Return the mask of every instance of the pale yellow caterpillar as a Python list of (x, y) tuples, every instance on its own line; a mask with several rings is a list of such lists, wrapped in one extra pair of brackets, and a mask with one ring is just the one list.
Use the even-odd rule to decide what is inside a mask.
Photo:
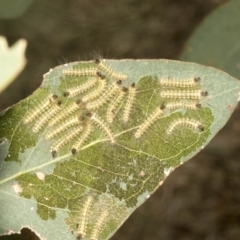
[(98, 63), (98, 69), (102, 71), (110, 77), (115, 79), (118, 80), (125, 80), (127, 79), (127, 75), (120, 73), (115, 71), (109, 67), (104, 63), (104, 60), (100, 60), (98, 59), (94, 62), (96, 62), (97, 65)]
[(81, 124), (82, 120), (81, 122), (81, 117), (75, 116), (77, 117), (74, 117), (70, 119), (66, 122), (58, 127), (52, 130), (47, 134), (45, 135), (45, 139), (48, 140), (55, 138), (55, 137), (68, 129), (74, 126)]
[(201, 122), (198, 121), (194, 119), (185, 118), (181, 118), (176, 120), (171, 123), (167, 130), (167, 134), (170, 135), (171, 135), (173, 131), (177, 128), (181, 126), (190, 128), (194, 131), (203, 131), (204, 129), (204, 128), (201, 123)]
[(81, 215), (81, 222), (78, 227), (77, 231), (78, 235), (78, 238), (81, 239), (85, 237), (87, 230), (87, 229), (89, 210), (91, 206), (93, 201), (93, 197), (92, 196), (88, 196), (83, 206), (83, 209)]
[(73, 113), (80, 109), (84, 104), (80, 100), (76, 100), (78, 101), (72, 103), (67, 107), (65, 107), (63, 111), (50, 121), (49, 124), (50, 126), (54, 126), (55, 125), (64, 119), (68, 117)]
[(107, 122), (112, 123), (115, 115), (115, 109), (117, 108), (118, 104), (120, 104), (125, 96), (128, 90), (127, 88), (123, 87), (120, 91), (119, 89), (119, 93), (115, 101), (113, 100), (109, 107), (108, 106), (107, 113)]
[(173, 101), (175, 102), (170, 102), (165, 104), (165, 107), (168, 109), (183, 109), (196, 110), (200, 108), (201, 108), (201, 104), (199, 102), (195, 101), (183, 101), (185, 102), (177, 101)]
[(53, 157), (57, 157), (56, 156), (61, 148), (67, 144), (75, 138), (82, 132), (83, 128), (82, 126), (77, 126), (79, 127), (74, 128), (69, 134), (64, 136), (54, 143), (51, 148), (51, 152)]
[(123, 121), (126, 122), (129, 120), (129, 117), (135, 100), (136, 96), (136, 88), (135, 83), (132, 83), (132, 84), (129, 89), (128, 92), (128, 94), (126, 102), (123, 113)]
[(56, 95), (52, 94), (49, 96), (36, 107), (26, 116), (24, 120), (23, 119), (24, 124), (27, 124), (33, 121), (42, 113), (48, 109), (51, 105), (51, 104), (55, 103), (57, 98), (59, 98)]
[(68, 76), (97, 76), (97, 72), (98, 72), (97, 68), (93, 67), (89, 67), (91, 68), (74, 69), (65, 69), (61, 72), (65, 75)]
[(97, 109), (103, 105), (110, 99), (114, 96), (119, 88), (119, 85), (121, 85), (121, 81), (119, 79), (119, 81), (112, 83), (109, 88), (108, 88), (106, 92), (103, 93), (99, 99), (92, 102), (87, 103), (86, 108), (89, 110), (93, 110)]
[(84, 92), (88, 90), (94, 86), (97, 82), (97, 78), (95, 77), (92, 78), (88, 80), (87, 81), (87, 82), (75, 87), (68, 89), (65, 93), (64, 91), (64, 96), (69, 97), (71, 98)]
[(108, 215), (109, 215), (107, 211), (104, 211), (97, 219), (97, 221), (95, 225), (94, 226), (92, 233), (90, 237), (90, 240), (99, 240), (99, 235), (103, 229), (103, 227), (105, 224), (107, 220)]
[(173, 78), (162, 79), (161, 78), (160, 83), (162, 86), (175, 87), (180, 87), (184, 88), (189, 87), (193, 87), (195, 86), (199, 83), (200, 79), (199, 77), (194, 77), (196, 78), (182, 79), (171, 79)]
[(48, 110), (50, 111), (45, 112), (41, 118), (37, 121), (33, 127), (32, 131), (36, 133), (40, 131), (45, 124), (59, 112), (61, 108), (60, 107), (61, 103), (59, 100), (58, 104), (51, 105), (53, 106)]
[(92, 114), (93, 113), (88, 113), (88, 116), (92, 122), (102, 130), (103, 130), (104, 133), (105, 131), (106, 136), (108, 136), (111, 142), (112, 143), (116, 142), (115, 141), (113, 134), (111, 131), (111, 130), (107, 125), (96, 113)]
[(82, 97), (82, 101), (84, 102), (88, 102), (92, 100), (97, 98), (97, 97), (101, 96), (101, 95), (105, 89), (107, 82), (105, 78), (103, 77), (99, 78), (98, 79), (98, 87), (96, 89)]
[(162, 98), (183, 99), (201, 99), (203, 97), (208, 95), (208, 92), (203, 92), (200, 90), (165, 90), (160, 93), (160, 94)]
[(71, 154), (76, 154), (81, 148), (83, 144), (88, 138), (90, 135), (92, 131), (92, 126), (89, 122), (86, 126), (86, 128), (84, 132), (83, 133), (74, 144), (71, 151), (73, 153)]
[(149, 127), (155, 123), (164, 113), (163, 108), (164, 110), (164, 106), (160, 106), (162, 107), (157, 107), (149, 117), (140, 125), (135, 134), (135, 138), (139, 138), (147, 131)]

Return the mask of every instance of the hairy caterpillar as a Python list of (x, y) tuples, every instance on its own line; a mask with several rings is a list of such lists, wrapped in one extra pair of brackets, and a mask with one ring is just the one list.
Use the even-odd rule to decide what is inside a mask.
[(56, 125), (58, 123), (69, 116), (70, 115), (80, 109), (84, 106), (84, 103), (79, 100), (76, 100), (78, 101), (71, 103), (68, 107), (64, 107), (66, 108), (57, 116), (49, 122), (49, 125), (52, 126)]
[(93, 67), (89, 68), (75, 69), (65, 69), (61, 72), (65, 75), (68, 76), (97, 76), (98, 71), (97, 68)]
[(164, 106), (160, 106), (162, 107), (157, 107), (151, 115), (140, 125), (135, 134), (135, 138), (140, 138), (147, 130), (150, 126), (154, 124), (154, 122), (158, 120), (164, 113), (163, 108), (164, 110)]
[(55, 137), (68, 129), (76, 125), (77, 125), (81, 124), (82, 120), (81, 122), (81, 117), (73, 117), (73, 118), (69, 120), (63, 124), (61, 125), (57, 128), (51, 131), (47, 134), (46, 133), (45, 139), (48, 140), (55, 138)]
[(178, 101), (173, 101), (175, 102), (170, 102), (165, 104), (165, 107), (168, 109), (183, 109), (196, 110), (200, 108), (201, 108), (201, 104), (199, 102), (195, 101), (186, 101), (182, 102)]
[(99, 240), (99, 235), (101, 232), (103, 227), (107, 220), (108, 214), (107, 210), (106, 212), (105, 210), (97, 219), (97, 221), (93, 229), (93, 231), (91, 235), (90, 240)]
[(56, 142), (55, 142), (51, 148), (51, 152), (53, 157), (56, 157), (60, 149), (67, 144), (72, 140), (75, 138), (82, 132), (83, 128), (82, 126), (79, 126), (77, 127), (71, 131), (68, 135), (66, 135), (61, 138)]
[(171, 79), (173, 78), (162, 79), (161, 78), (160, 83), (162, 86), (175, 87), (192, 87), (196, 86), (199, 82), (200, 81), (200, 77), (196, 77), (198, 78), (181, 79)]
[(200, 99), (205, 96), (208, 96), (208, 92), (206, 91), (204, 92), (200, 90), (165, 90), (160, 93), (162, 98), (182, 99)]
[(107, 122), (112, 123), (114, 118), (115, 112), (114, 112), (116, 108), (121, 102), (125, 96), (128, 90), (126, 87), (123, 87), (119, 92), (118, 96), (117, 96), (116, 100), (111, 103), (107, 110)]
[(121, 85), (121, 80), (118, 81), (113, 83), (112, 83), (105, 93), (102, 94), (104, 95), (101, 95), (100, 99), (96, 100), (92, 102), (87, 103), (86, 108), (89, 110), (93, 110), (97, 109), (106, 103), (109, 99), (113, 97), (119, 88), (119, 85)]
[(92, 122), (96, 125), (102, 130), (105, 132), (105, 133), (109, 138), (111, 142), (112, 143), (116, 142), (115, 141), (114, 137), (110, 129), (107, 125), (96, 113), (92, 114), (93, 113), (88, 113), (88, 116)]
[(112, 78), (116, 79), (117, 80), (125, 80), (127, 79), (127, 75), (120, 73), (117, 72), (112, 69), (105, 64), (103, 60), (96, 59), (98, 60), (95, 61), (98, 66), (98, 70), (99, 69), (105, 73)]
[(129, 118), (133, 105), (136, 95), (136, 88), (135, 83), (132, 83), (132, 84), (129, 89), (128, 92), (127, 100), (126, 103), (123, 113), (123, 121), (126, 122), (130, 119)]
[(83, 206), (83, 209), (81, 215), (81, 223), (80, 223), (78, 228), (77, 231), (78, 235), (77, 239), (81, 239), (85, 237), (87, 229), (87, 225), (88, 221), (89, 210), (91, 206), (93, 201), (93, 197), (91, 196), (89, 196), (86, 200)]
[(107, 81), (105, 77), (103, 76), (99, 76), (98, 80), (97, 84), (98, 82), (98, 87), (94, 90), (86, 95), (82, 97), (82, 101), (84, 102), (88, 102), (100, 96), (101, 96), (101, 95), (105, 89), (106, 85), (107, 85)]
[(78, 140), (75, 142), (71, 150), (72, 154), (76, 154), (81, 148), (83, 144), (88, 138), (90, 135), (92, 131), (92, 125), (89, 123), (88, 123), (85, 130)]
[(55, 103), (58, 98), (58, 97), (59, 96), (52, 94), (49, 96), (36, 107), (35, 108), (35, 109), (30, 112), (25, 118), (23, 122), (25, 123), (23, 124), (27, 124), (33, 121), (42, 113), (48, 109), (51, 105), (51, 104)]
[(60, 111), (61, 102), (59, 101), (57, 104), (53, 105), (51, 109), (48, 110), (50, 111), (45, 112), (45, 113), (41, 118), (39, 121), (37, 121), (33, 127), (33, 132), (37, 133), (37, 131), (38, 133), (41, 129), (49, 120), (50, 119), (56, 115), (58, 111)]
[(64, 91), (64, 96), (66, 97), (70, 97), (70, 98), (80, 94), (88, 90), (94, 86), (97, 82), (97, 78), (95, 77), (92, 78), (87, 81), (87, 82), (75, 87), (68, 89), (65, 93)]
[(172, 134), (173, 131), (177, 128), (181, 126), (187, 127), (192, 129), (194, 131), (203, 131), (204, 129), (204, 128), (201, 123), (201, 122), (198, 121), (194, 119), (185, 118), (182, 118), (178, 119), (172, 122), (169, 127), (168, 126), (167, 133), (168, 135)]

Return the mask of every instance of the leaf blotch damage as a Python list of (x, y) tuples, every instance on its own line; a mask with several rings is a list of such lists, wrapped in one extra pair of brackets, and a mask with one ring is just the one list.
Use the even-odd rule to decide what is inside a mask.
[(34, 136), (36, 147), (31, 156), (40, 154), (41, 150), (47, 153), (46, 161), (55, 162), (51, 174), (45, 173), (42, 169), (32, 173), (25, 173), (16, 179), (23, 190), (20, 194), (23, 198), (36, 199), (38, 206), (37, 212), (42, 220), (55, 219), (59, 210), (63, 209), (69, 214), (65, 220), (70, 235), (72, 231), (76, 239), (108, 239), (129, 215), (132, 210), (141, 204), (152, 193), (167, 174), (167, 170), (179, 164), (182, 158), (195, 152), (204, 144), (210, 135), (210, 128), (214, 119), (211, 109), (205, 105), (211, 93), (204, 87), (201, 75), (184, 78), (172, 78), (160, 77), (156, 74), (146, 74), (138, 78), (132, 79), (133, 73), (129, 74), (119, 68), (113, 67), (104, 60), (71, 64), (55, 69), (45, 76), (45, 81), (59, 80), (59, 86), (41, 88), (29, 99), (27, 112), (23, 117), (21, 126), (29, 135)]

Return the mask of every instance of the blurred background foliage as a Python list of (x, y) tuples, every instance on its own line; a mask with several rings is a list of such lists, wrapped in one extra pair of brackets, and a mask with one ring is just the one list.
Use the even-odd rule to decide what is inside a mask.
[(3, 109), (29, 95), (41, 84), (42, 79), (42, 75), (57, 65), (71, 61), (92, 59), (92, 55), (98, 55), (108, 58), (164, 58), (177, 59), (183, 45), (198, 23), (212, 10), (225, 1), (221, 0), (182, 0), (181, 2), (177, 0), (123, 0), (119, 1), (95, 0), (86, 1), (80, 0), (60, 0), (56, 3), (48, 0), (35, 0), (21, 17), (10, 20), (0, 19), (0, 34), (6, 37), (11, 45), (20, 38), (26, 39), (28, 43), (27, 54), (28, 63), (23, 73), (7, 91), (1, 95), (0, 108)]
[[(28, 43), (26, 56), (28, 61), (27, 66), (14, 83), (0, 95), (0, 108), (3, 109), (15, 103), (29, 95), (41, 85), (42, 75), (55, 66), (70, 61), (92, 59), (94, 55), (106, 58), (159, 58), (178, 59), (183, 47), (187, 51), (195, 49), (200, 43), (204, 50), (208, 39), (214, 36), (215, 53), (227, 47), (216, 43), (222, 39), (232, 38), (223, 29), (220, 35), (213, 35), (216, 26), (221, 26), (227, 21), (227, 17), (219, 20), (203, 31), (201, 37), (194, 47), (187, 40), (199, 24), (209, 13), (234, 1), (218, 0), (114, 0), (110, 1), (104, 0), (60, 0), (56, 1), (40, 0), (34, 0), (20, 17), (6, 20), (0, 16), (0, 34), (6, 37), (11, 45), (20, 38), (25, 38)], [(240, 126), (239, 121), (240, 113), (237, 109), (226, 126), (219, 133), (204, 150), (191, 160), (174, 171), (154, 195), (150, 198), (129, 218), (111, 240), (131, 240), (135, 239), (144, 240), (193, 240), (197, 239), (216, 240), (240, 239), (240, 190), (240, 163), (239, 158), (240, 154), (239, 143)], [(35, 239), (32, 235), (24, 230), (22, 235), (13, 239)], [(200, 62), (204, 64), (211, 64), (209, 50)], [(10, 239), (9, 235), (0, 239)], [(236, 26), (233, 32), (239, 31)], [(181, 59), (188, 59), (184, 57), (184, 51)], [(240, 14), (240, 8), (235, 11)], [(198, 62), (194, 58), (190, 61)], [(228, 110), (232, 110), (230, 105)]]
[(0, 93), (6, 89), (15, 79), (23, 69), (26, 65), (25, 52), (27, 44), (26, 40), (22, 39), (18, 40), (15, 44), (10, 47), (12, 48), (9, 47), (5, 37), (0, 36), (0, 70), (1, 68), (0, 75)]
[(0, 18), (3, 19), (12, 19), (17, 18), (23, 15), (25, 11), (29, 8), (34, 1), (35, 0), (17, 0), (19, 1), (13, 0), (7, 0), (9, 1), (4, 0), (0, 0)]
[(181, 60), (200, 63), (201, 64), (209, 65), (220, 69), (227, 72), (236, 78), (240, 79), (240, 41), (239, 43), (240, 35), (240, 21), (239, 17), (240, 11), (240, 0), (232, 0), (218, 8), (217, 10), (207, 16), (195, 30), (191, 37), (187, 41), (180, 57)]

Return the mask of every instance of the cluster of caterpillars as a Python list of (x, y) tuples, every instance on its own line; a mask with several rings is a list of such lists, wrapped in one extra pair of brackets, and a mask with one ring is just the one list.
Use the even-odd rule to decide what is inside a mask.
[[(122, 120), (125, 124), (129, 121), (136, 95), (136, 87), (133, 82), (128, 88), (122, 86), (122, 82), (127, 79), (126, 75), (115, 71), (106, 65), (103, 61), (97, 60), (90, 67), (86, 67), (79, 69), (65, 69), (62, 71), (64, 78), (69, 78), (73, 77), (79, 79), (78, 83), (73, 87), (65, 89), (63, 95), (63, 99), (71, 99), (70, 103), (61, 108), (61, 102), (58, 96), (51, 94), (37, 106), (25, 117), (24, 122), (26, 124), (34, 122), (33, 131), (37, 133), (47, 125), (51, 126), (51, 130), (45, 134), (45, 139), (48, 140), (56, 139), (51, 148), (51, 152), (53, 157), (57, 156), (61, 149), (68, 144), (72, 144), (71, 149), (72, 154), (76, 154), (83, 146), (90, 137), (96, 127), (101, 130), (111, 143), (115, 143), (114, 135), (109, 125), (112, 123), (117, 113), (117, 110), (124, 100), (126, 104), (123, 105)], [(106, 120), (100, 117), (98, 110), (106, 106)]]
[[(202, 98), (208, 96), (208, 91), (202, 91), (200, 85), (200, 77), (195, 77), (187, 79), (176, 79), (168, 78), (158, 80), (161, 87), (160, 95), (162, 99), (161, 105), (156, 108), (139, 126), (135, 134), (135, 138), (139, 138), (158, 120), (164, 115), (164, 110), (166, 109), (173, 110), (177, 109), (196, 110), (200, 109), (202, 106), (200, 102)], [(187, 127), (195, 131), (203, 131), (204, 128), (200, 121), (194, 120), (196, 119), (182, 117), (178, 119), (171, 122), (167, 130), (167, 135), (171, 135), (174, 131), (176, 129), (180, 127)]]
[[(72, 87), (65, 89), (62, 98), (50, 93), (43, 101), (31, 111), (27, 115), (24, 119), (25, 124), (33, 123), (32, 130), (36, 133), (48, 125), (52, 128), (45, 134), (45, 140), (54, 140), (51, 148), (51, 152), (53, 157), (57, 156), (62, 149), (67, 145), (71, 145), (71, 153), (75, 154), (81, 150), (93, 133), (96, 127), (105, 135), (107, 140), (113, 144), (115, 143), (115, 137), (110, 126), (114, 123), (114, 119), (120, 107), (122, 108), (120, 117), (123, 123), (127, 123), (131, 116), (133, 107), (137, 98), (137, 86), (133, 82), (128, 88), (123, 86), (122, 82), (127, 79), (127, 75), (115, 71), (108, 66), (104, 60), (96, 60), (95, 63), (82, 68), (67, 68), (62, 71), (63, 77), (70, 81), (72, 77), (79, 81)], [(170, 78), (157, 80), (160, 83), (159, 104), (137, 127), (133, 135), (137, 139), (141, 138), (149, 129), (153, 125), (164, 116), (166, 110), (174, 111), (176, 109), (197, 110), (201, 108), (201, 100), (207, 96), (208, 92), (201, 89), (201, 80), (198, 76), (197, 78), (181, 79), (174, 79)], [(203, 131), (204, 128), (200, 121), (195, 119), (182, 117), (172, 121), (166, 130), (166, 134), (170, 135), (178, 128), (183, 127), (187, 127), (195, 131)], [(99, 110), (101, 112), (103, 108), (105, 112), (105, 118), (100, 117)], [(64, 107), (61, 107), (62, 103), (59, 99), (68, 100)]]
[[(122, 82), (127, 79), (126, 75), (116, 72), (110, 68), (102, 61), (97, 60), (95, 64), (90, 67), (79, 69), (66, 69), (62, 71), (64, 77), (69, 77), (79, 78), (79, 83), (70, 88), (65, 89), (63, 96), (58, 96), (54, 94), (50, 94), (27, 114), (23, 120), (24, 124), (31, 125), (33, 132), (37, 133), (47, 126), (49, 126), (48, 131), (44, 134), (45, 140), (52, 141), (51, 152), (53, 157), (57, 156), (66, 145), (70, 145), (72, 154), (75, 154), (82, 149), (97, 127), (106, 137), (107, 141), (113, 144), (115, 143), (115, 136), (110, 126), (113, 124), (120, 105), (122, 109), (121, 114), (117, 116), (121, 118), (123, 123), (127, 123), (134, 114), (132, 110), (138, 96), (137, 86), (133, 82), (128, 88), (123, 86)], [(139, 139), (158, 121), (164, 116), (166, 111), (172, 112), (177, 109), (183, 109), (195, 111), (202, 107), (201, 101), (208, 96), (208, 92), (201, 90), (201, 78), (177, 79), (173, 79), (169, 78), (158, 80), (160, 88), (159, 97), (159, 103), (136, 128), (133, 133), (133, 138)], [(80, 219), (76, 228), (77, 240), (84, 239), (86, 235), (92, 240), (98, 240), (110, 216), (109, 212), (104, 210), (96, 217), (96, 221), (89, 226), (89, 217), (94, 200), (93, 196), (88, 196), (83, 205), (80, 215)], [(190, 129), (195, 132), (201, 132), (205, 130), (200, 120), (183, 116), (171, 121), (166, 128), (166, 135), (170, 136), (178, 129), (182, 127)], [(102, 112), (103, 108), (106, 113), (104, 118)], [(65, 101), (64, 105), (61, 101)]]
[[(202, 106), (200, 101), (208, 96), (208, 92), (202, 90), (200, 85), (201, 79), (200, 77), (194, 77), (186, 79), (175, 79), (169, 78), (159, 80), (162, 87), (162, 92), (161, 90), (160, 94), (163, 100), (164, 98), (166, 108), (171, 110), (176, 109), (199, 110)], [(170, 135), (178, 128), (183, 127), (187, 127), (193, 130), (198, 132), (204, 131), (204, 128), (201, 122), (193, 118), (181, 117), (171, 122), (167, 130), (167, 134)]]
[(99, 216), (94, 216), (94, 222), (92, 227), (91, 230), (89, 229), (90, 215), (92, 206), (94, 202), (94, 198), (92, 196), (88, 196), (85, 201), (81, 209), (79, 221), (76, 226), (76, 230), (75, 231), (77, 235), (76, 239), (78, 240), (82, 240), (83, 239), (88, 235), (90, 240), (99, 240), (99, 236), (104, 228), (105, 225), (109, 217), (109, 212), (107, 211), (102, 211)]

